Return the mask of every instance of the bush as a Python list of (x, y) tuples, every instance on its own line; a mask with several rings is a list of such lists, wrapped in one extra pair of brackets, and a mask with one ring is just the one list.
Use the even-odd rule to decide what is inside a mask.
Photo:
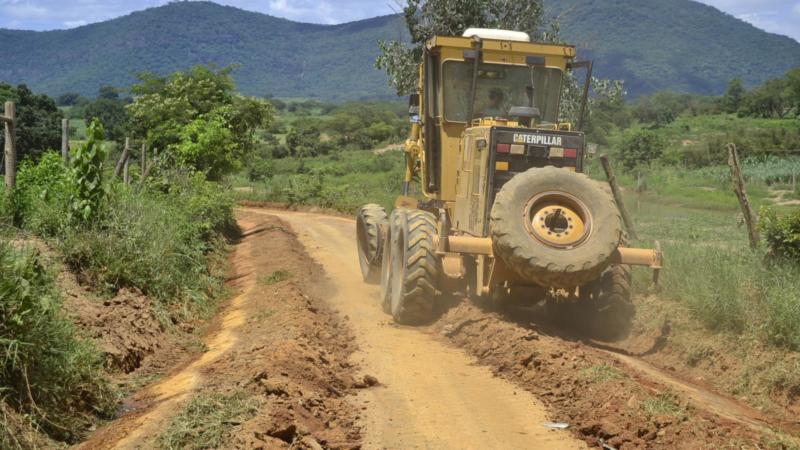
[(69, 224), (67, 214), (69, 202), (71, 185), (71, 177), (69, 172), (65, 167), (59, 154), (54, 152), (47, 152), (35, 163), (29, 159), (23, 161), (19, 168), (17, 179), (17, 185), (14, 197), (14, 208), (20, 224), (25, 228), (44, 236), (55, 236), (61, 233)]
[(620, 152), (620, 157), (623, 165), (627, 170), (631, 170), (639, 166), (648, 165), (662, 156), (665, 147), (665, 143), (660, 136), (651, 131), (645, 130), (641, 130), (635, 132), (624, 139)]
[(800, 263), (800, 210), (795, 210), (787, 214), (779, 215), (774, 209), (768, 208), (763, 208), (760, 212), (759, 229), (763, 234), (769, 249), (769, 253), (771, 256), (790, 260), (796, 263)]
[(270, 179), (274, 176), (274, 163), (270, 160), (257, 160), (250, 165), (248, 172), (248, 179), (253, 182), (264, 181)]
[(196, 312), (203, 313), (210, 310), (211, 300), (218, 294), (222, 284), (220, 271), (209, 265), (208, 256), (223, 244), (217, 237), (218, 233), (234, 226), (232, 198), (215, 184), (204, 180), (202, 174), (179, 178), (171, 184), (168, 192), (146, 192), (137, 195), (121, 185), (110, 193), (107, 214), (100, 220), (88, 227), (69, 229), (64, 237), (61, 249), (68, 264), (83, 276), (87, 283), (102, 291), (112, 292), (122, 287), (135, 287), (156, 300), (169, 311), (181, 317), (187, 317)]
[[(106, 379), (101, 376), (103, 363), (99, 353), (86, 342), (76, 337), (76, 330), (70, 321), (61, 315), (61, 301), (52, 274), (45, 269), (36, 251), (16, 251), (7, 244), (0, 241), (0, 347), (0, 399), (17, 411), (30, 417), (33, 424), (58, 440), (75, 441), (79, 436), (79, 432), (86, 428), (95, 414), (109, 418), (114, 414), (116, 397)], [(4, 440), (4, 428), (0, 433), (0, 443)]]

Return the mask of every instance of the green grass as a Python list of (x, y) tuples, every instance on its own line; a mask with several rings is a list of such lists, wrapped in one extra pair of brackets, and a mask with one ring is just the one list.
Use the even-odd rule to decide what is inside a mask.
[(403, 152), (391, 152), (381, 155), (376, 155), (369, 151), (361, 151), (353, 150), (340, 152), (330, 155), (301, 159), (288, 158), (275, 160), (275, 175), (265, 182), (249, 182), (243, 175), (230, 180), (236, 188), (247, 187), (248, 191), (236, 191), (237, 198), (244, 200), (257, 200), (312, 205), (353, 214), (365, 203), (374, 202), (389, 208), (393, 205), (395, 198), (401, 193), (404, 165)]
[(580, 374), (581, 378), (582, 378), (595, 383), (600, 383), (611, 380), (623, 378), (625, 375), (618, 369), (610, 365), (603, 363), (605, 364), (596, 365), (582, 370)]
[(270, 285), (278, 283), (289, 279), (291, 276), (290, 272), (283, 270), (277, 270), (268, 275), (264, 275), (259, 278), (259, 283), (266, 285)]
[(661, 416), (671, 416), (677, 418), (682, 418), (686, 416), (686, 408), (680, 404), (678, 397), (674, 394), (670, 392), (665, 392), (660, 394), (646, 398), (640, 404), (640, 408), (644, 414), (651, 418), (655, 418)]
[[(103, 374), (103, 362), (100, 352), (91, 343), (80, 336), (75, 325), (61, 313), (62, 299), (56, 285), (53, 270), (36, 250), (30, 248), (20, 249), (0, 240), (0, 348), (0, 409), (7, 405), (21, 416), (25, 416), (30, 427), (43, 431), (53, 438), (67, 442), (77, 442), (84, 429), (100, 418), (109, 418), (113, 415), (117, 398), (114, 389)], [(7, 426), (0, 427), (0, 443), (12, 441)]]
[[(760, 341), (793, 350), (800, 350), (800, 281), (800, 267), (784, 263), (765, 264), (763, 250), (753, 252), (749, 249), (745, 229), (738, 225), (735, 213), (710, 210), (701, 210), (643, 202), (639, 210), (633, 209), (640, 240), (636, 245), (651, 247), (655, 240), (659, 240), (665, 255), (665, 268), (662, 272), (660, 298), (679, 302), (691, 310), (695, 318), (711, 330), (750, 336)], [(635, 270), (635, 287), (639, 293), (645, 293), (649, 284), (649, 274), (644, 270)]]
[(70, 141), (71, 148), (75, 148), (76, 144), (81, 141), (86, 139), (86, 121), (83, 119), (70, 119), (69, 123), (70, 129)]
[(158, 441), (160, 448), (169, 449), (194, 450), (220, 448), (230, 444), (229, 439), (232, 430), (235, 426), (252, 417), (257, 413), (260, 403), (256, 398), (243, 391), (236, 391), (230, 394), (207, 394), (201, 393), (194, 397), (190, 402), (171, 422), (165, 431), (159, 436)]

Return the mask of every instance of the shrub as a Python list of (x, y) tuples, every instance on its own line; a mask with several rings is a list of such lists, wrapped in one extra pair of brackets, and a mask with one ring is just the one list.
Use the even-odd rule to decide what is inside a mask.
[(122, 287), (136, 287), (179, 316), (188, 316), (195, 312), (203, 313), (209, 310), (210, 300), (220, 292), (222, 274), (208, 263), (208, 256), (222, 245), (217, 233), (233, 226), (232, 200), (228, 193), (213, 183), (205, 181), (201, 174), (174, 179), (168, 192), (144, 192), (137, 195), (121, 185), (110, 193), (107, 214), (91, 226), (69, 229), (60, 246), (68, 264), (83, 276), (84, 280), (101, 291), (112, 292)]
[(68, 224), (67, 212), (69, 203), (72, 177), (64, 165), (60, 155), (54, 152), (47, 152), (35, 163), (29, 159), (22, 162), (19, 169), (17, 179), (17, 185), (14, 197), (14, 206), (18, 221), (23, 227), (44, 236), (54, 236), (60, 234)]
[(266, 160), (262, 159), (253, 162), (249, 168), (248, 173), (248, 179), (253, 182), (264, 181), (270, 179), (274, 176), (275, 169), (274, 168), (274, 163), (270, 160)]
[(763, 234), (768, 246), (770, 255), (800, 263), (800, 210), (796, 209), (789, 213), (780, 215), (773, 209), (769, 208), (763, 208), (760, 212), (759, 229)]
[(635, 132), (624, 139), (620, 152), (620, 157), (623, 165), (626, 169), (631, 170), (642, 165), (648, 165), (662, 156), (665, 146), (665, 144), (659, 135), (651, 131), (645, 130), (641, 130)]
[(95, 119), (87, 129), (87, 142), (80, 146), (72, 155), (73, 179), (73, 188), (71, 192), (70, 211), (72, 219), (88, 223), (98, 216), (105, 196), (105, 188), (103, 184), (104, 164), (107, 154), (102, 143), (104, 136), (103, 126)]
[(103, 363), (98, 352), (86, 342), (76, 337), (76, 331), (72, 323), (61, 314), (61, 301), (51, 273), (45, 268), (36, 252), (14, 250), (7, 244), (0, 241), (0, 357), (0, 399), (17, 411), (30, 417), (34, 424), (58, 440), (75, 441), (79, 436), (79, 432), (87, 427), (93, 415), (109, 417), (114, 413), (116, 398), (107, 380), (101, 376)]

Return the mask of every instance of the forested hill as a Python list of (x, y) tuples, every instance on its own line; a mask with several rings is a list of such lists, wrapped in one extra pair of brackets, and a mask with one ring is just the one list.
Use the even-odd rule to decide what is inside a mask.
[(322, 98), (335, 100), (390, 96), (385, 75), (374, 68), (378, 39), (403, 38), (403, 21), (398, 16), (387, 16), (332, 26), (298, 23), (283, 19), (207, 2), (175, 2), (164, 6), (145, 10), (112, 20), (69, 30), (41, 32), (0, 30), (0, 80), (27, 83), (33, 88), (53, 95), (71, 91), (93, 96), (101, 84), (128, 86), (135, 80), (135, 73), (145, 70), (165, 75), (200, 63), (215, 63), (221, 66), (233, 64), (238, 66), (234, 73), (239, 88), (248, 94)]
[(625, 80), (628, 91), (634, 95), (661, 90), (702, 93), (721, 93), (731, 78), (740, 77), (750, 87), (781, 75), (790, 68), (800, 65), (800, 43), (788, 37), (769, 33), (709, 6), (691, 0), (559, 0), (550, 2), (549, 13), (560, 21), (562, 34), (566, 40), (582, 49), (582, 56), (595, 60), (597, 73), (603, 77)]
[[(69, 30), (43, 32), (0, 30), (0, 80), (15, 83), (25, 82), (35, 90), (55, 95), (73, 91), (92, 96), (100, 85), (130, 86), (136, 73), (145, 70), (165, 74), (200, 63), (236, 64), (235, 77), (240, 88), (247, 94), (293, 97), (317, 97), (330, 100), (361, 99), (392, 96), (383, 73), (373, 68), (378, 39), (402, 39), (406, 34), (401, 16), (387, 16), (333, 26), (299, 23), (207, 2), (177, 2), (104, 22)], [(755, 85), (800, 64), (800, 45), (792, 39), (766, 33), (715, 9), (689, 0), (558, 0), (548, 9), (561, 20), (563, 38), (580, 46), (584, 55), (595, 58), (598, 76), (625, 80), (630, 93), (634, 95), (667, 89), (703, 93), (720, 93), (731, 78), (742, 77), (748, 85)]]

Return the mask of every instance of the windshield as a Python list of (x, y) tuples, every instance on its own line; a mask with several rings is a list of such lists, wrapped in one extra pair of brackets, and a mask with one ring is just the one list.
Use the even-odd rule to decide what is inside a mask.
[[(485, 117), (509, 118), (508, 113), (512, 106), (527, 106), (531, 104), (528, 92), (532, 89), (534, 100), (534, 106), (538, 107), (541, 113), (541, 122), (552, 123), (556, 122), (561, 88), (562, 71), (558, 68), (534, 67), (491, 64), (479, 64), (473, 119)], [(473, 69), (473, 62), (447, 61), (443, 66), (445, 120), (452, 122), (467, 122), (466, 118), (469, 108), (470, 89)]]

